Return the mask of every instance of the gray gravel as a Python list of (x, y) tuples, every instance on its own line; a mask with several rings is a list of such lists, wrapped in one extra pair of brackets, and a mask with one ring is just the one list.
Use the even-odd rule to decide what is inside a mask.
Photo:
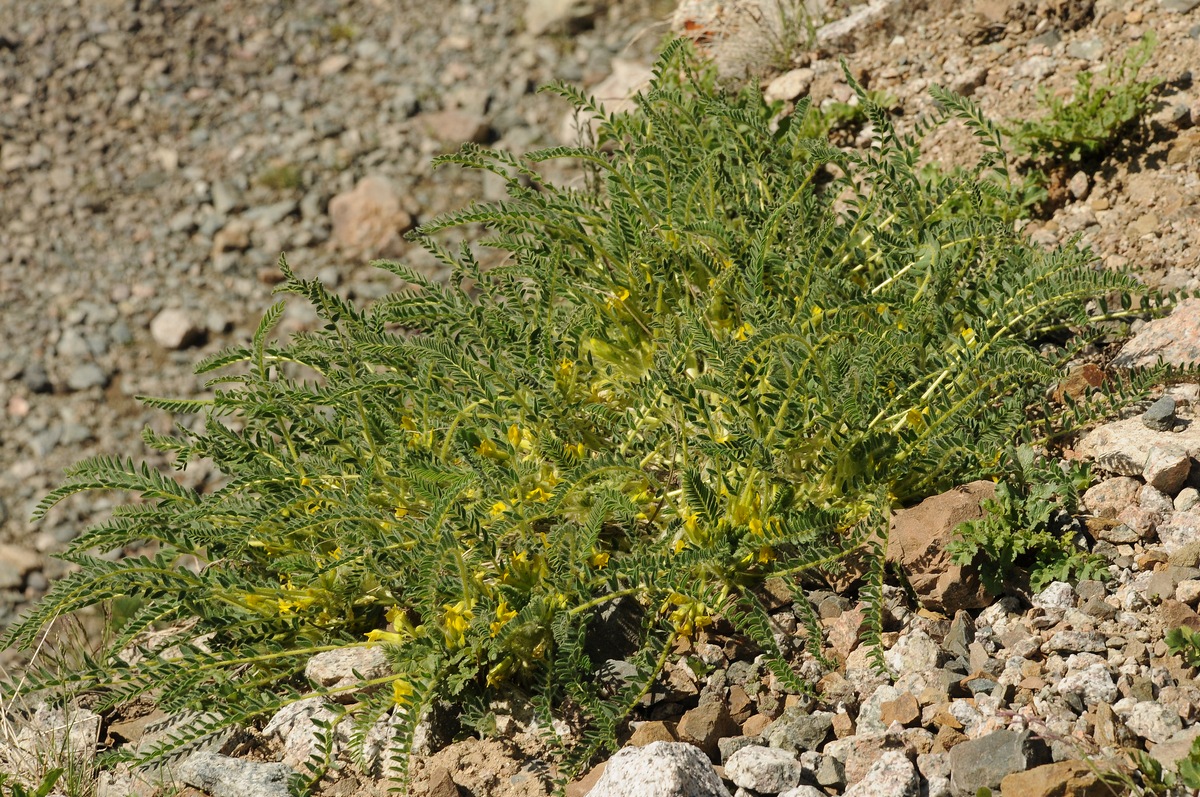
[[(389, 177), (416, 223), (484, 195), (480, 175), (428, 164), (432, 155), (455, 149), (465, 136), (522, 149), (552, 143), (567, 106), (536, 88), (558, 78), (591, 86), (608, 75), (614, 56), (649, 61), (660, 34), (650, 26), (672, 9), (633, 0), (589, 8), (540, 0), (536, 13), (541, 36), (528, 34), (521, 0), (290, 2), (268, 1), (0, 0), (0, 278), (0, 306), (7, 344), (0, 348), (0, 541), (45, 554), (59, 549), (118, 499), (94, 495), (73, 498), (35, 527), (28, 519), (38, 500), (62, 480), (62, 469), (85, 455), (116, 454), (167, 464), (140, 444), (139, 431), (148, 424), (165, 433), (177, 419), (139, 407), (134, 395), (197, 396), (204, 390), (191, 365), (210, 352), (248, 339), (270, 298), (280, 251), (303, 274), (314, 275), (360, 301), (394, 288), (391, 277), (366, 266), (367, 255), (346, 256), (333, 246), (327, 202), (369, 173)], [(42, 567), (0, 584), (0, 628), (64, 568), (49, 560)], [(311, 312), (296, 306), (281, 325), (292, 332), (314, 322)], [(401, 253), (412, 266), (434, 269), (419, 249)], [(211, 486), (212, 473), (181, 476), (197, 489)]]

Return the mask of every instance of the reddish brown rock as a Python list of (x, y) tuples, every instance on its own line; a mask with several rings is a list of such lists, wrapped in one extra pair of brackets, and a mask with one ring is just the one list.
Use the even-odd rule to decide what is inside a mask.
[(953, 564), (946, 546), (956, 538), (956, 528), (965, 521), (981, 518), (984, 513), (980, 503), (995, 496), (995, 485), (988, 481), (977, 481), (929, 498), (913, 507), (896, 513), (892, 519), (887, 556), (889, 561), (900, 565), (904, 570), (923, 607), (928, 610), (940, 612), (987, 607), (992, 601), (973, 569)]
[(661, 721), (651, 721), (640, 724), (631, 736), (628, 742), (629, 746), (644, 746), (656, 741), (673, 742), (677, 741), (672, 730), (674, 724)]
[(880, 720), (884, 727), (888, 727), (894, 722), (898, 722), (903, 726), (908, 726), (920, 717), (920, 707), (915, 697), (908, 693), (904, 693), (895, 700), (885, 702), (880, 705)]
[(720, 738), (734, 735), (740, 731), (731, 718), (724, 701), (710, 700), (684, 713), (677, 726), (676, 733), (679, 741), (689, 743), (699, 748), (712, 760), (718, 760), (719, 756), (717, 743)]
[(1085, 396), (1089, 390), (1100, 387), (1105, 380), (1106, 376), (1102, 369), (1094, 364), (1088, 363), (1071, 370), (1066, 377), (1056, 388), (1054, 392), (1054, 398), (1061, 403), (1066, 395), (1074, 400), (1078, 400)]
[(1075, 760), (1042, 765), (1022, 772), (1011, 773), (1003, 778), (1000, 785), (1002, 797), (1110, 797), (1113, 789), (1101, 780), (1098, 771), (1105, 768), (1102, 762), (1087, 762)]
[(752, 700), (741, 685), (735, 684), (730, 687), (728, 704), (731, 717), (737, 724), (742, 725), (750, 718), (754, 708)]
[(333, 238), (343, 250), (353, 255), (366, 257), (394, 255), (399, 253), (403, 233), (412, 227), (412, 217), (403, 209), (400, 195), (389, 179), (379, 176), (368, 176), (360, 180), (353, 190), (336, 195), (330, 200), (328, 208), (332, 223)]
[(755, 714), (742, 724), (741, 731), (744, 736), (751, 737), (759, 736), (765, 728), (771, 724), (773, 720), (768, 716), (761, 714)]
[(566, 792), (567, 797), (585, 797), (593, 788), (603, 774), (608, 762), (602, 762), (594, 767), (585, 775), (572, 783), (567, 785)]

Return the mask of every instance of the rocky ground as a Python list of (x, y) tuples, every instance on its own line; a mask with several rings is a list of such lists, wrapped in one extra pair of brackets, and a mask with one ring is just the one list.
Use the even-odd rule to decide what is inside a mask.
[[(762, 68), (762, 87), (773, 98), (849, 99), (837, 60), (843, 54), (870, 89), (887, 91), (908, 120), (930, 107), (927, 87), (937, 83), (971, 95), (996, 120), (1027, 118), (1038, 113), (1037, 91), (1070, 92), (1077, 72), (1114, 62), (1149, 29), (1160, 43), (1145, 71), (1167, 81), (1144, 143), (1120, 153), (1097, 171), (1064, 174), (1058, 210), (1028, 227), (1036, 240), (1052, 246), (1079, 233), (1107, 268), (1132, 267), (1151, 287), (1200, 289), (1200, 97), (1190, 72), (1200, 64), (1199, 0), (982, 0), (925, 4), (876, 0), (818, 34), (818, 48), (781, 61), (761, 28), (731, 6), (624, 1), (608, 4), (467, 0), (439, 7), (420, 2), (138, 2), (134, 0), (0, 0), (0, 299), (9, 345), (0, 351), (0, 626), (43, 592), (64, 566), (49, 557), (119, 498), (81, 495), (32, 526), (30, 511), (81, 455), (120, 454), (167, 466), (137, 438), (144, 425), (166, 432), (177, 419), (139, 408), (134, 395), (198, 396), (205, 390), (190, 368), (202, 355), (248, 339), (269, 299), (281, 250), (296, 269), (365, 302), (396, 286), (366, 260), (391, 255), (436, 274), (434, 264), (398, 237), (403, 230), (477, 197), (495, 198), (496, 186), (475, 174), (429, 167), (429, 157), (474, 139), (520, 150), (563, 141), (564, 105), (535, 87), (559, 78), (614, 96), (640, 80), (669, 24), (717, 36), (711, 46), (731, 69)], [(698, 780), (680, 794), (742, 793), (967, 794), (1028, 768), (1034, 780), (1005, 781), (1005, 794), (1095, 794), (1078, 756), (1133, 745), (1178, 759), (1200, 727), (1200, 694), (1191, 671), (1166, 651), (1163, 632), (1180, 624), (1200, 628), (1200, 516), (1193, 417), (1196, 389), (1176, 388), (1180, 431), (1151, 430), (1136, 416), (1079, 443), (1073, 454), (1098, 461), (1096, 485), (1086, 498), (1098, 547), (1110, 558), (1112, 578), (971, 607), (942, 601), (938, 588), (955, 580), (941, 561), (916, 607), (895, 593), (887, 643), (894, 680), (873, 675), (853, 641), (862, 614), (837, 595), (817, 596), (833, 669), (795, 652), (803, 676), (818, 684), (820, 699), (788, 694), (747, 650), (714, 636), (681, 650), (669, 668), (668, 689), (593, 794), (611, 795), (623, 772), (673, 771)], [(416, 793), (545, 794), (544, 770), (515, 718), (507, 739), (464, 742), (417, 765)], [(1140, 353), (1195, 363), (1200, 320), (1194, 307), (1141, 331)], [(218, 759), (191, 779), (216, 795), (238, 766), (275, 784), (279, 775)], [(297, 716), (272, 731), (278, 759), (304, 748), (312, 722)], [(930, 139), (929, 156), (954, 162), (970, 139), (952, 126)], [(775, 617), (786, 645), (797, 625), (789, 596), (780, 596)], [(295, 303), (283, 324), (291, 332), (313, 323), (312, 313)], [(195, 468), (179, 477), (199, 490), (219, 476)], [(347, 778), (326, 791), (343, 795), (375, 786)], [(961, 491), (924, 508), (932, 517), (966, 494)], [(111, 738), (137, 743), (148, 728), (132, 727)]]

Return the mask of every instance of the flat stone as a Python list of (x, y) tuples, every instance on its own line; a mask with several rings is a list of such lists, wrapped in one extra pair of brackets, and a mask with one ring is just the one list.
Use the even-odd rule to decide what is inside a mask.
[(216, 797), (288, 797), (287, 779), (294, 771), (283, 763), (265, 763), (249, 761), (201, 751), (192, 755), (178, 766), (176, 773), (183, 782)]
[(724, 765), (726, 777), (740, 787), (770, 794), (777, 793), (799, 785), (803, 772), (801, 764), (793, 754), (777, 748), (757, 746), (748, 746), (734, 753)]
[(883, 752), (860, 781), (850, 786), (844, 793), (843, 797), (916, 797), (921, 793), (917, 769), (904, 751), (893, 751)]
[[(305, 667), (305, 676), (319, 686), (332, 689), (337, 689), (351, 686), (361, 681), (385, 677), (393, 672), (382, 646), (348, 648), (328, 651), (316, 655), (309, 659)], [(349, 697), (354, 698), (353, 694), (348, 693)]]
[(1173, 711), (1157, 702), (1147, 701), (1137, 703), (1124, 717), (1125, 725), (1140, 737), (1150, 742), (1159, 743), (1167, 741), (1183, 729), (1182, 721), (1177, 712)]
[(908, 726), (920, 718), (920, 707), (915, 697), (908, 693), (904, 693), (894, 700), (882, 703), (880, 707), (880, 722), (885, 728), (896, 722), (903, 726)]
[(1076, 447), (1076, 452), (1083, 457), (1093, 460), (1106, 469), (1123, 476), (1141, 476), (1153, 447), (1169, 448), (1193, 458), (1200, 457), (1200, 423), (1192, 423), (1182, 430), (1170, 433), (1154, 431), (1146, 428), (1139, 417), (1135, 417), (1105, 424), (1085, 434)]
[(1107, 769), (1102, 762), (1073, 760), (1041, 765), (1024, 772), (1016, 772), (1004, 777), (1000, 783), (1001, 797), (1110, 797), (1112, 790), (1100, 777), (1098, 770)]
[(1164, 362), (1174, 365), (1190, 365), (1200, 363), (1200, 299), (1187, 299), (1179, 304), (1168, 316), (1151, 321), (1127, 342), (1112, 363), (1119, 367), (1142, 367), (1155, 365), (1161, 357)]

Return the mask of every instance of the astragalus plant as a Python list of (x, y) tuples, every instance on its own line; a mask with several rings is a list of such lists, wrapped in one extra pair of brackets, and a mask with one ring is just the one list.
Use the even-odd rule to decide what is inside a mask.
[[(835, 575), (848, 553), (867, 554), (861, 595), (877, 612), (884, 571), (879, 541), (891, 509), (967, 479), (997, 472), (1005, 443), (1054, 432), (1054, 420), (1036, 409), (1062, 363), (1036, 347), (1045, 336), (1089, 324), (1084, 303), (1093, 296), (1137, 288), (1130, 278), (1093, 269), (1090, 254), (1070, 247), (1046, 252), (1014, 230), (999, 135), (966, 101), (939, 92), (942, 110), (906, 136), (859, 90), (876, 135), (868, 151), (842, 149), (797, 135), (804, 108), (780, 120), (755, 92), (725, 93), (684, 43), (667, 46), (633, 112), (610, 116), (571, 89), (559, 91), (599, 120), (596, 145), (554, 148), (516, 157), (471, 146), (443, 161), (493, 171), (507, 180), (509, 198), (435, 219), (414, 236), (449, 269), (448, 286), (437, 285), (398, 264), (380, 263), (411, 286), (368, 307), (356, 307), (286, 266), (280, 291), (312, 301), (325, 325), (284, 345), (272, 341), (282, 304), (269, 309), (251, 345), (210, 357), (198, 369), (214, 375), (212, 399), (146, 401), (171, 413), (205, 413), (204, 429), (144, 439), (186, 461), (209, 457), (229, 480), (212, 494), (197, 494), (142, 464), (108, 457), (78, 464), (41, 509), (79, 490), (119, 489), (142, 497), (78, 539), (64, 557), (79, 567), (7, 635), (6, 642), (28, 646), (51, 618), (124, 595), (141, 604), (115, 641), (76, 672), (30, 671), (28, 687), (88, 696), (98, 711), (147, 697), (169, 711), (195, 710), (194, 722), (142, 758), (160, 756), (224, 725), (260, 721), (288, 702), (326, 693), (301, 674), (311, 655), (338, 648), (382, 645), (392, 670), (337, 694), (359, 744), (385, 715), (392, 716), (400, 775), (416, 723), (436, 700), (475, 707), (504, 694), (528, 695), (544, 720), (568, 717), (578, 731), (562, 740), (563, 774), (608, 746), (661, 671), (675, 641), (722, 617), (762, 647), (785, 685), (806, 689), (777, 646), (755, 588), (770, 576), (796, 582)], [(954, 116), (975, 128), (985, 154), (975, 171), (932, 180), (917, 171), (918, 135)], [(601, 613), (616, 603), (640, 625), (628, 654), (638, 676), (616, 686), (593, 675), (603, 663), (589, 656)], [(447, 252), (436, 234), (467, 223), (485, 225), (503, 259), (485, 270), (467, 247)], [(574, 188), (543, 181), (539, 163), (572, 158), (591, 176)], [(149, 544), (155, 554), (111, 560), (97, 553)]]

